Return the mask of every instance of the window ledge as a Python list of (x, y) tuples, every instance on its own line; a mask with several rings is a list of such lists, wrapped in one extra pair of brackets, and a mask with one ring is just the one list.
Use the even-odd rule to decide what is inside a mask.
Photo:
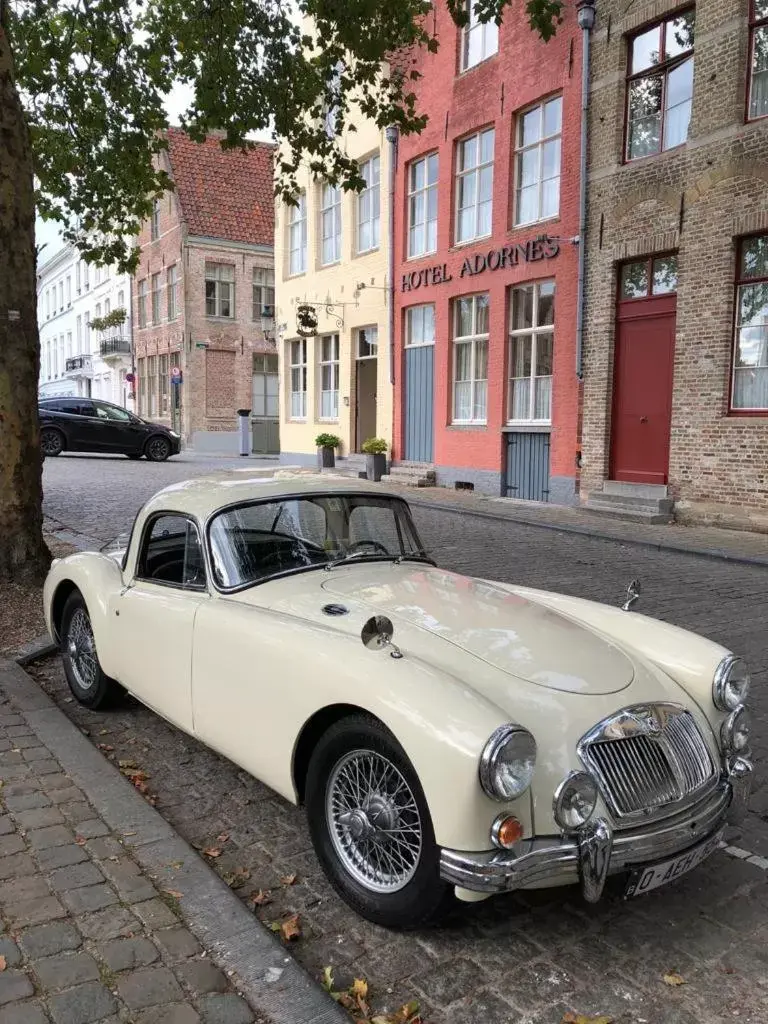
[(498, 56), (498, 49), (495, 53), (491, 54), (479, 61), (465, 68), (459, 67), (458, 77), (462, 77), (473, 71), (477, 68), (487, 64)]
[(551, 421), (508, 421), (502, 428), (502, 432), (509, 433), (514, 432), (537, 433), (535, 432), (550, 433), (552, 429)]
[(538, 225), (550, 224), (561, 220), (561, 213), (559, 213), (547, 217), (524, 223), (515, 223), (509, 228), (507, 233), (511, 234), (525, 231)]
[(449, 248), (449, 252), (451, 252), (468, 248), (493, 237), (493, 232), (480, 236), (475, 236), (470, 239), (464, 240), (460, 242), (454, 242)]
[(206, 319), (208, 320), (221, 322), (226, 323), (230, 323), (235, 322), (236, 318), (235, 316), (230, 317), (218, 315), (212, 315), (206, 314)]
[[(406, 263), (414, 263), (420, 260), (425, 260), (431, 257), (435, 257), (438, 253), (438, 249), (436, 249), (417, 255), (410, 255), (406, 257)], [(464, 243), (460, 244), (464, 246)]]
[(378, 245), (368, 249), (356, 251), (353, 258), (359, 258), (367, 256), (380, 251), (380, 246)]
[(488, 425), (486, 421), (457, 421), (448, 425), (448, 430), (467, 431), (471, 431), (486, 430)]
[(768, 419), (768, 408), (764, 409), (743, 410), (733, 409), (729, 410), (725, 417), (728, 419)]

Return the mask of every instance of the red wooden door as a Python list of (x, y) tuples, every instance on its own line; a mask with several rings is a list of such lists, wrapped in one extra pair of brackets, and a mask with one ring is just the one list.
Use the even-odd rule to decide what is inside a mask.
[(614, 392), (611, 445), (611, 479), (639, 483), (666, 484), (668, 472), (676, 314), (676, 294), (666, 294), (620, 302), (618, 308), (614, 378)]

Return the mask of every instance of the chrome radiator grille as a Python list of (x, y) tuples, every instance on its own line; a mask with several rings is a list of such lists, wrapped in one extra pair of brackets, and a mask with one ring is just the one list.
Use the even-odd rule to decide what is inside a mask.
[(637, 815), (686, 798), (716, 779), (716, 771), (708, 748), (691, 714), (682, 708), (665, 704), (629, 708), (596, 727), (581, 742), (579, 749), (583, 761), (592, 772), (611, 811), (618, 817)]

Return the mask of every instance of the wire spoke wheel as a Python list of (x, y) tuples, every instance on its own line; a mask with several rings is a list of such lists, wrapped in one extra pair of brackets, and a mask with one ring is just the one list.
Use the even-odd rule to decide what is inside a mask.
[(326, 815), (328, 828), (335, 851), (347, 871), (363, 886), (373, 892), (392, 893), (404, 888), (414, 876), (418, 867), (422, 849), (422, 824), (416, 801), (409, 785), (399, 769), (384, 755), (365, 749), (350, 751), (337, 762), (329, 776), (326, 788)]
[(74, 676), (79, 686), (85, 691), (92, 689), (98, 681), (99, 669), (93, 632), (88, 615), (83, 607), (78, 607), (70, 619), (66, 642), (66, 649)]

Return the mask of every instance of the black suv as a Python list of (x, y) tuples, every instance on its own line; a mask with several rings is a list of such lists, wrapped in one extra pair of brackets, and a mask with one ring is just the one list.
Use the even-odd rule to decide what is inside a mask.
[(180, 451), (180, 436), (166, 426), (146, 421), (134, 415), (123, 408), (107, 402), (84, 397), (42, 399), (38, 401), (41, 433), (41, 447), (43, 456), (58, 456), (63, 451), (125, 454), (133, 460), (145, 456), (152, 461), (163, 461)]

